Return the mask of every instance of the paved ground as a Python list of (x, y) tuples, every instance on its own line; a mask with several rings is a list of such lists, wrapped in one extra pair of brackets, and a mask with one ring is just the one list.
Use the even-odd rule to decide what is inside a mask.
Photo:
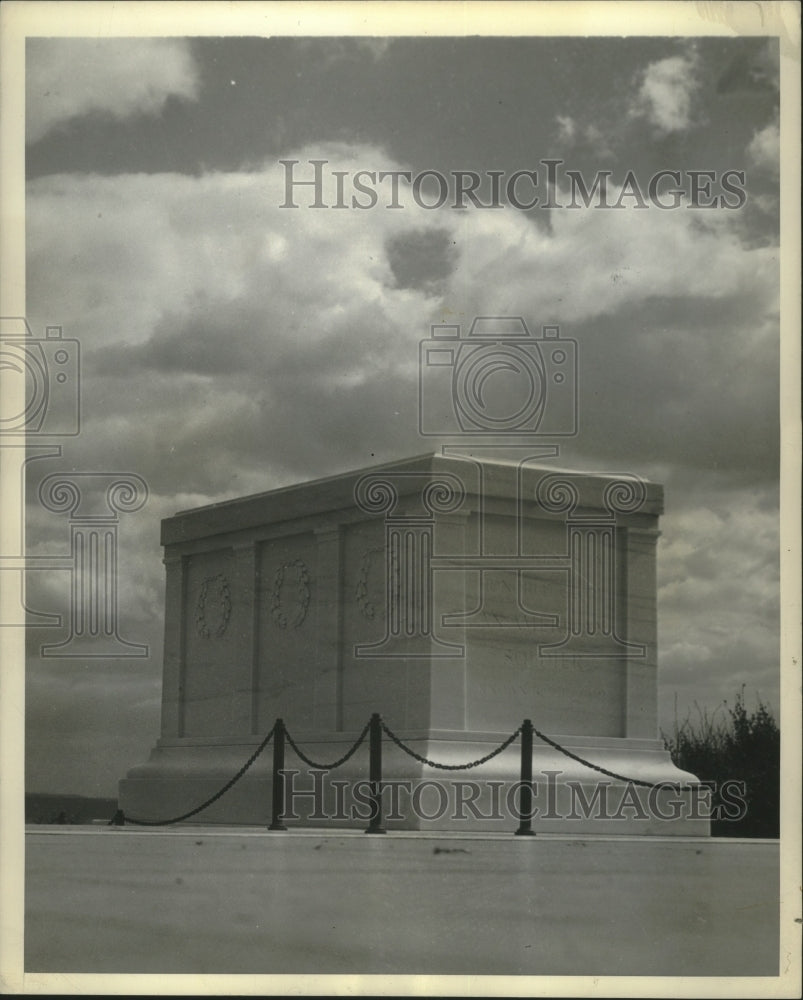
[(186, 827), (165, 832), (70, 827), (28, 829), (26, 837), (26, 971), (35, 972), (112, 973), (385, 973), (529, 975), (773, 976), (778, 974), (778, 847), (776, 843), (675, 838), (516, 838), (509, 835), (394, 834), (383, 837), (351, 832), (232, 830)]

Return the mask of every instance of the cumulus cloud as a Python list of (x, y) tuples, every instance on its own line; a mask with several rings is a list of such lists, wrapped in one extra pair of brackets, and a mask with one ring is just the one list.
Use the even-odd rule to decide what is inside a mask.
[(777, 485), (732, 488), (713, 474), (687, 478), (669, 492), (658, 553), (659, 643), (663, 725), (670, 723), (674, 694), (682, 706), (697, 700), (710, 705), (727, 698), (732, 701), (743, 683), (777, 707), (779, 647), (777, 622), (779, 614), (778, 559), (779, 525)]
[(188, 42), (182, 39), (80, 38), (66, 40), (42, 38), (30, 40), (26, 90), (27, 141), (35, 142), (60, 125), (83, 115), (98, 112), (120, 119), (136, 114), (159, 114), (169, 96), (192, 99), (197, 96), (200, 84), (199, 75)]
[(320, 66), (329, 67), (339, 62), (363, 59), (367, 56), (375, 62), (383, 58), (394, 42), (392, 36), (362, 36), (317, 38), (300, 36), (293, 39), (292, 43), (297, 50), (304, 54), (305, 58), (312, 59)]
[[(469, 324), (475, 315), (524, 315), (533, 330), (556, 321), (579, 345), (581, 434), (562, 451), (561, 464), (638, 472), (668, 484), (661, 559), (662, 649), (669, 689), (700, 692), (699, 664), (706, 662), (711, 691), (730, 693), (734, 679), (777, 661), (769, 647), (778, 596), (770, 485), (777, 477), (777, 248), (745, 246), (733, 213), (577, 209), (552, 211), (549, 228), (515, 211), (431, 212), (416, 207), (408, 196), (406, 211), (284, 209), (284, 173), (273, 162), (256, 171), (205, 175), (49, 176), (30, 184), (27, 209), (29, 317), (35, 329), (56, 321), (82, 344), (83, 434), (64, 445), (70, 467), (135, 471), (147, 480), (152, 494), (144, 510), (120, 520), (121, 574), (127, 579), (121, 635), (158, 646), (163, 573), (159, 548), (159, 520), (181, 509), (423, 452), (440, 442), (418, 436), (418, 345), (434, 322)], [(341, 146), (289, 152), (294, 159), (328, 158), (330, 170), (402, 169), (374, 146)], [(33, 537), (67, 549), (66, 524), (40, 511)], [(735, 552), (745, 552), (750, 578), (746, 581)], [(43, 591), (37, 607), (51, 607), (53, 594)], [(46, 461), (31, 476), (53, 471)]]
[[(549, 231), (518, 212), (474, 212), (470, 228), (462, 224), (466, 213), (430, 212), (411, 205), (404, 211), (350, 211), (334, 212), (279, 208), (284, 199), (284, 173), (271, 165), (260, 171), (232, 174), (41, 178), (31, 185), (28, 209), (30, 313), (42, 323), (58, 321), (83, 344), (85, 430), (73, 446), (94, 457), (130, 451), (146, 466), (152, 488), (161, 493), (178, 488), (208, 496), (271, 485), (423, 449), (417, 434), (418, 346), (433, 322), (470, 322), (474, 315), (524, 314), (534, 328), (559, 319), (580, 343), (585, 435), (576, 444), (586, 453), (720, 468), (745, 479), (773, 475), (775, 458), (777, 319), (774, 286), (777, 250), (745, 247), (728, 213), (574, 210), (553, 211)], [(371, 147), (344, 147), (327, 153), (331, 169), (399, 168)], [(310, 146), (294, 154), (302, 163), (322, 151)], [(627, 419), (620, 399), (639, 409), (638, 419)]]
[(577, 126), (575, 121), (571, 116), (565, 115), (558, 115), (555, 119), (558, 125), (558, 139), (564, 141), (569, 141), (573, 140), (577, 132)]
[(751, 159), (756, 166), (767, 171), (771, 175), (777, 177), (780, 169), (780, 140), (779, 125), (776, 120), (755, 133), (748, 146), (747, 151)]
[(583, 122), (567, 115), (556, 115), (555, 120), (558, 127), (556, 141), (575, 148), (584, 149), (592, 153), (597, 161), (613, 159), (615, 155), (609, 138), (615, 129), (609, 128), (604, 132), (597, 124)]
[(695, 59), (691, 56), (674, 56), (651, 63), (643, 73), (638, 91), (630, 110), (631, 117), (645, 117), (654, 127), (659, 134), (667, 134), (685, 129), (692, 123), (692, 97), (698, 85), (695, 75)]
[[(422, 209), (357, 211), (333, 212), (278, 208), (284, 199), (283, 172), (271, 166), (262, 171), (233, 174), (42, 178), (31, 185), (28, 214), (30, 304), (34, 316), (46, 301), (48, 322), (58, 320), (82, 342), (90, 376), (84, 380), (87, 442), (93, 434), (110, 448), (126, 424), (139, 427), (135, 446), (168, 481), (176, 456), (164, 467), (157, 454), (173, 445), (178, 454), (228, 446), (227, 458), (187, 466), (187, 489), (216, 492), (237, 462), (289, 460), (294, 474), (328, 456), (334, 468), (365, 453), (415, 446), (418, 341), (426, 335), (430, 323), (490, 314), (525, 314), (534, 326), (559, 318), (576, 333), (582, 331), (592, 387), (609, 379), (638, 398), (646, 385), (681, 423), (705, 415), (706, 426), (688, 434), (689, 461), (736, 420), (744, 422), (743, 447), (771, 395), (775, 254), (772, 248), (746, 249), (725, 213), (701, 217), (692, 212), (568, 210), (553, 212), (549, 231), (518, 212), (474, 212), (471, 228), (462, 225), (463, 213), (434, 213)], [(375, 149), (354, 147), (328, 153), (331, 169), (353, 170), (357, 164), (397, 169)], [(652, 448), (667, 415), (641, 415), (642, 448)], [(325, 407), (328, 417), (316, 436), (308, 435), (310, 420)], [(309, 147), (294, 155), (303, 162), (321, 151)], [(723, 391), (736, 412), (722, 410)], [(687, 369), (670, 362), (695, 357)]]

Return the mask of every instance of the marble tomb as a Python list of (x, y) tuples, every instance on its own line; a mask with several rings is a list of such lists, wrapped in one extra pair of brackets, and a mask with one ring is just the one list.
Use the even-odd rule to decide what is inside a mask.
[[(180, 815), (204, 801), (235, 774), (280, 716), (298, 745), (315, 761), (332, 762), (349, 749), (374, 711), (416, 754), (446, 765), (485, 757), (528, 717), (536, 728), (576, 756), (636, 781), (689, 783), (687, 790), (651, 792), (595, 772), (535, 737), (532, 767), (537, 789), (534, 831), (707, 835), (703, 790), (694, 777), (675, 768), (657, 733), (656, 550), (663, 488), (636, 478), (572, 472), (535, 464), (432, 454), (175, 514), (161, 525), (167, 579), (161, 734), (147, 762), (131, 770), (120, 785), (120, 807), (131, 817), (152, 820)], [(519, 777), (519, 740), (479, 768), (440, 772), (406, 755), (385, 736), (382, 777), (398, 784), (398, 802), (385, 808), (386, 828), (514, 831), (510, 796)], [(294, 770), (292, 809), (302, 825), (366, 827), (349, 794), (368, 774), (368, 742), (330, 775), (313, 774), (288, 748), (286, 766)], [(193, 821), (206, 823), (267, 824), (271, 807), (271, 747), (266, 749), (239, 782)]]

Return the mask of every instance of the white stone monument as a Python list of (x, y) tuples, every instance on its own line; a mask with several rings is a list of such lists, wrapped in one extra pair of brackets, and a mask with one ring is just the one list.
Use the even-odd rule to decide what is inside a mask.
[[(567, 752), (534, 737), (532, 768), (536, 786), (534, 831), (708, 834), (703, 795), (694, 777), (676, 769), (657, 734), (656, 547), (663, 489), (633, 477), (586, 474), (493, 460), (428, 455), (176, 514), (161, 526), (167, 572), (162, 729), (149, 761), (131, 771), (120, 785), (120, 806), (128, 816), (148, 820), (175, 817), (205, 801), (237, 772), (280, 716), (296, 743), (316, 762), (333, 762), (352, 745), (373, 713), (379, 713), (391, 732), (422, 758), (453, 766), (489, 755), (529, 717), (537, 730)], [(383, 811), (386, 828), (514, 831), (521, 754), (519, 738), (483, 765), (467, 770), (438, 771), (405, 753), (385, 734), (383, 741), (383, 780), (397, 786), (397, 800)], [(288, 749), (290, 811), (305, 825), (365, 827), (366, 819), (351, 797), (368, 775), (368, 742), (341, 767), (317, 776)], [(269, 745), (239, 781), (195, 821), (265, 824), (271, 819), (271, 749)], [(648, 788), (662, 782), (691, 784), (683, 790)], [(577, 757), (619, 777), (591, 769)]]

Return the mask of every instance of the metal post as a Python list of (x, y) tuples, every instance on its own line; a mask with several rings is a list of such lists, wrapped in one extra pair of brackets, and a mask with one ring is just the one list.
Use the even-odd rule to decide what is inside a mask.
[(288, 828), (281, 822), (284, 810), (284, 777), (283, 773), (285, 752), (285, 728), (282, 718), (277, 718), (275, 723), (273, 741), (272, 788), (272, 820), (268, 830), (284, 831)]
[(532, 761), (533, 727), (531, 719), (525, 719), (522, 725), (521, 736), (520, 815), (520, 824), (514, 835), (527, 836), (535, 836), (532, 826)]
[(371, 816), (369, 825), (365, 832), (369, 834), (385, 834), (386, 830), (382, 826), (381, 784), (382, 780), (382, 733), (381, 716), (377, 713), (373, 713), (371, 717), (369, 735), (370, 742), (369, 771), (369, 779), (371, 790)]

